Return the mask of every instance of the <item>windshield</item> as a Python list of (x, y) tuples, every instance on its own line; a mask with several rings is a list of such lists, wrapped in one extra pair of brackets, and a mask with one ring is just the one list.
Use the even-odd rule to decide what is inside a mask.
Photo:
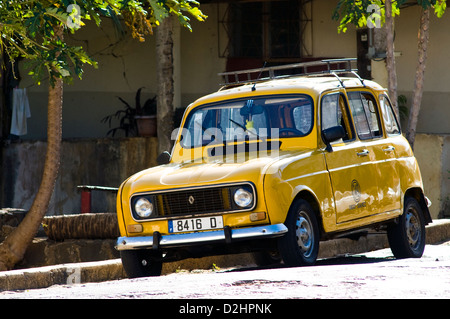
[(313, 102), (310, 96), (304, 95), (269, 97), (261, 97), (249, 99), (232, 100), (197, 108), (189, 114), (183, 130), (181, 143), (183, 147), (188, 148), (203, 146), (214, 143), (223, 143), (256, 139), (299, 137), (306, 136), (311, 132), (313, 125)]

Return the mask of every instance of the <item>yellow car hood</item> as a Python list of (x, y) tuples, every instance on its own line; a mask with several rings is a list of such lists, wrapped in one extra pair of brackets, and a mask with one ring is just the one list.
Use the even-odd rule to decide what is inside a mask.
[(263, 178), (265, 174), (271, 165), (276, 162), (305, 152), (280, 151), (276, 156), (272, 155), (251, 158), (237, 157), (222, 159), (212, 158), (197, 162), (193, 161), (180, 163), (172, 163), (147, 169), (132, 176), (126, 183), (132, 193), (177, 188), (246, 181), (251, 181), (256, 183)]

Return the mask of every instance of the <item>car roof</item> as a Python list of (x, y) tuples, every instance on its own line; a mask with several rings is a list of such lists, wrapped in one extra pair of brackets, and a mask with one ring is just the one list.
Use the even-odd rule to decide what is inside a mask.
[(216, 92), (210, 94), (200, 98), (192, 104), (197, 105), (226, 99), (239, 98), (247, 96), (251, 96), (276, 94), (278, 92), (289, 93), (305, 93), (317, 96), (326, 91), (342, 88), (348, 89), (355, 88), (370, 88), (376, 90), (383, 90), (382, 86), (375, 82), (354, 77), (338, 77), (329, 74), (317, 76), (300, 76), (281, 78), (269, 79), (265, 81), (242, 83), (238, 85), (225, 86)]
[(338, 59), (334, 59), (315, 61), (311, 61), (285, 65), (273, 66), (244, 70), (219, 73), (226, 83), (216, 92), (205, 96), (192, 103), (189, 108), (193, 107), (200, 104), (210, 103), (227, 99), (244, 98), (252, 96), (278, 94), (290, 94), (303, 93), (308, 94), (315, 98), (326, 91), (347, 88), (370, 88), (376, 90), (384, 90), (380, 85), (372, 81), (363, 79), (357, 74), (357, 70), (352, 66), (357, 62), (357, 58), (342, 58)]
[(254, 82), (256, 83), (249, 82), (238, 86), (222, 87), (219, 91), (225, 91), (230, 94), (244, 90), (248, 90), (249, 87), (254, 88), (255, 91), (273, 88), (280, 89), (289, 89), (293, 87), (315, 91), (318, 93), (328, 90), (340, 88), (355, 88), (368, 87), (379, 90), (379, 89), (383, 89), (380, 85), (375, 82), (354, 77), (339, 77), (326, 74), (328, 75), (314, 76), (298, 76), (292, 77), (271, 79), (266, 81)]

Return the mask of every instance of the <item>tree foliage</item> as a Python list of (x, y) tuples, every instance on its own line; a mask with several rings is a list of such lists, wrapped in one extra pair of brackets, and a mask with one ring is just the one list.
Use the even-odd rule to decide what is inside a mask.
[(34, 79), (38, 83), (47, 78), (53, 83), (55, 78), (62, 78), (65, 82), (69, 82), (75, 77), (81, 78), (83, 73), (83, 66), (87, 64), (96, 67), (96, 62), (79, 46), (70, 45), (54, 33), (57, 27), (62, 26), (65, 32), (74, 32), (85, 25), (86, 20), (91, 20), (100, 25), (102, 17), (110, 17), (117, 23), (124, 22), (130, 29), (133, 36), (143, 42), (146, 34), (152, 34), (154, 27), (170, 14), (177, 16), (181, 24), (191, 29), (189, 15), (203, 22), (206, 17), (198, 8), (199, 2), (192, 0), (148, 0), (144, 1), (124, 0), (48, 0), (41, 1), (31, 0), (0, 1), (0, 45), (12, 63), (23, 57), (27, 60), (26, 65)]
[[(374, 20), (379, 21), (382, 27), (385, 22), (385, 1), (377, 0), (359, 0), (355, 1), (351, 0), (339, 0), (333, 13), (332, 18), (335, 20), (339, 21), (338, 32), (346, 32), (349, 24), (362, 28), (363, 27), (367, 27), (369, 21), (375, 24)], [(432, 7), (437, 17), (442, 17), (446, 8), (446, 0), (417, 0), (417, 5), (420, 5), (424, 9)], [(407, 0), (399, 0), (397, 1), (392, 1), (392, 16), (394, 17), (400, 14), (400, 9), (402, 5), (406, 4)]]

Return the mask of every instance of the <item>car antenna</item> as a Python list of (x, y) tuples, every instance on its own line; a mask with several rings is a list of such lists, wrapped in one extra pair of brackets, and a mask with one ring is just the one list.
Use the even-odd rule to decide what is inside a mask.
[(262, 67), (260, 72), (256, 80), (255, 81), (254, 85), (253, 85), (251, 90), (254, 91), (256, 90), (256, 84), (260, 78), (266, 66), (267, 62), (268, 61), (265, 61), (263, 67)]

